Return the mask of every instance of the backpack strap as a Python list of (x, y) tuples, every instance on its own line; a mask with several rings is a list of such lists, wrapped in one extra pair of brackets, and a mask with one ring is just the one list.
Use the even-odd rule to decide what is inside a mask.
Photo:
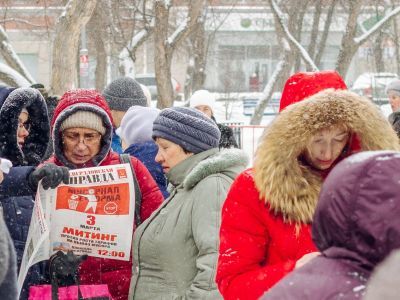
[(132, 164), (131, 157), (129, 154), (123, 153), (125, 154), (120, 154), (120, 162), (125, 164), (129, 164), (130, 166), (133, 178), (135, 191), (135, 223), (138, 227), (141, 223), (140, 213), (142, 197), (139, 184), (133, 167)]

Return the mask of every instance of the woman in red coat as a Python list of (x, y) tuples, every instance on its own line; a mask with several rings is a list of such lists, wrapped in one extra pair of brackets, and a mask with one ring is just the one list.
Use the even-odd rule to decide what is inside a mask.
[[(54, 156), (50, 158), (50, 162), (73, 169), (117, 164), (121, 164), (119, 155), (110, 150), (113, 128), (110, 110), (103, 97), (94, 90), (72, 90), (64, 94), (55, 110), (52, 121), (54, 148)], [(126, 261), (90, 257), (79, 266), (80, 284), (107, 284), (113, 299), (127, 299), (128, 296), (132, 265), (132, 260)], [(149, 217), (153, 211), (159, 207), (163, 200), (163, 196), (146, 167), (136, 158), (131, 157), (131, 163), (134, 169), (142, 196), (140, 214), (142, 221)]]
[(318, 254), (311, 238), (310, 225), (321, 185), (323, 180), (336, 163), (352, 153), (362, 150), (397, 149), (398, 145), (397, 136), (377, 108), (371, 102), (345, 90), (346, 86), (338, 74), (332, 71), (312, 73), (298, 73), (289, 78), (284, 88), (281, 101), (281, 113), (265, 131), (258, 149), (253, 169), (248, 169), (238, 176), (232, 185), (223, 207), (220, 234), (219, 258), (216, 279), (220, 291), (225, 299), (258, 299), (266, 291), (296, 267), (300, 266)]

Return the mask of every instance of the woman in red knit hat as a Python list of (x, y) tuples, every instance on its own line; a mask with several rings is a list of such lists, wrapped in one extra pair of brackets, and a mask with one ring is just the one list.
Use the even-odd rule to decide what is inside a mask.
[(281, 112), (266, 130), (257, 150), (254, 167), (241, 173), (232, 184), (222, 211), (219, 257), (216, 279), (220, 291), (225, 299), (257, 299), (289, 272), (305, 263), (318, 254), (311, 238), (311, 222), (322, 181), (337, 162), (355, 152), (366, 150), (399, 149), (397, 136), (377, 108), (368, 100), (346, 90), (346, 86), (341, 77), (333, 71), (311, 73), (297, 73), (288, 79), (283, 90), (280, 108)]

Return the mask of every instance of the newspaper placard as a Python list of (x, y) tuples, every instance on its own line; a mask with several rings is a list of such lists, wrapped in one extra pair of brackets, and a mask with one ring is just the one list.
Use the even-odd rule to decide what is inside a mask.
[(60, 250), (64, 251), (71, 250), (77, 255), (86, 254), (90, 256), (128, 261), (130, 257), (134, 219), (135, 200), (134, 185), (129, 163), (100, 167), (71, 170), (69, 184), (67, 185), (61, 184), (55, 189), (44, 190), (40, 183), (37, 194), (26, 245), (18, 279), (19, 291), (21, 289), (29, 267), (40, 261), (49, 259), (52, 254)]

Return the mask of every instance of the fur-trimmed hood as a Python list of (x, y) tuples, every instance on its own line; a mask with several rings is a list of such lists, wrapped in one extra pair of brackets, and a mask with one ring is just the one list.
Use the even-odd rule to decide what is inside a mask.
[[(39, 91), (31, 88), (14, 88), (2, 87), (0, 93), (0, 122), (1, 126), (0, 145), (0, 156), (4, 157), (12, 161), (14, 166), (29, 165), (35, 166), (39, 164), (44, 156), (49, 142), (50, 128), (46, 104), (44, 99)], [(29, 122), (31, 127), (22, 149), (19, 146), (17, 141), (18, 121), (19, 115), (24, 107), (29, 113)]]
[[(281, 214), (286, 222), (303, 223), (311, 223), (322, 182), (321, 174), (302, 164), (299, 159), (306, 147), (308, 141), (316, 132), (336, 124), (344, 124), (348, 127), (357, 143), (350, 145), (349, 154), (362, 150), (400, 150), (398, 137), (382, 114), (372, 102), (349, 91), (328, 89), (310, 97), (303, 101), (291, 105), (281, 112), (266, 130), (257, 150), (254, 166), (255, 182), (261, 196), (275, 214)], [(359, 142), (359, 149), (352, 147)]]

